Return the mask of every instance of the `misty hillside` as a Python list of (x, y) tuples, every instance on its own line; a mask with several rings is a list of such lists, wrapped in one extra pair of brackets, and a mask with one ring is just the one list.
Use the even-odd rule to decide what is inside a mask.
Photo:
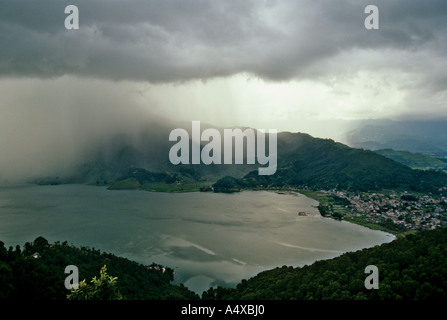
[[(258, 167), (258, 165), (247, 165), (244, 158), (244, 165), (194, 165), (190, 164), (180, 165), (172, 165), (169, 159), (169, 150), (177, 142), (169, 141), (169, 133), (175, 128), (183, 128), (190, 133), (191, 129), (191, 122), (165, 122), (152, 123), (136, 133), (130, 134), (115, 134), (91, 147), (89, 152), (85, 153), (85, 161), (78, 163), (67, 173), (33, 177), (32, 182), (41, 184), (83, 183), (101, 185), (108, 185), (118, 180), (129, 178), (135, 178), (133, 172), (137, 167), (141, 174), (144, 170), (151, 173), (165, 173), (172, 177), (193, 179), (199, 181), (208, 181), (213, 182), (226, 175), (241, 177)], [(166, 176), (160, 179), (148, 178), (140, 179), (139, 183), (144, 183), (145, 179), (151, 180), (151, 182), (166, 182)], [(201, 131), (211, 126), (205, 124), (201, 124)], [(208, 142), (202, 142), (202, 146)], [(216, 128), (221, 132), (223, 129)]]
[(230, 183), (227, 179), (221, 189), (230, 188), (255, 187), (261, 185), (286, 185), (326, 189), (331, 188), (366, 191), (397, 188), (418, 191), (435, 191), (439, 188), (447, 185), (447, 175), (431, 171), (413, 170), (407, 166), (371, 151), (353, 148), (329, 139), (315, 138), (307, 134), (284, 132), (277, 134), (278, 169), (273, 176), (259, 176), (257, 169), (260, 165), (172, 165), (169, 160), (169, 149), (175, 142), (167, 141), (171, 129), (167, 126), (148, 129), (133, 137), (120, 136), (97, 148), (89, 161), (77, 166), (73, 173), (64, 177), (46, 177), (33, 180), (38, 183), (85, 183), (110, 186), (118, 188), (138, 188), (157, 183), (168, 185), (179, 181), (202, 182), (200, 186), (209, 185), (228, 175), (234, 178)]
[(447, 163), (440, 159), (435, 157), (420, 153), (413, 153), (406, 151), (397, 151), (390, 149), (382, 149), (380, 150), (376, 150), (375, 152), (405, 165), (409, 166), (410, 168), (417, 169), (425, 170), (429, 169), (438, 170), (447, 170)]
[[(237, 179), (236, 188), (264, 186), (287, 186), (306, 187), (321, 189), (329, 189), (336, 188), (342, 190), (365, 191), (373, 191), (387, 189), (400, 189), (424, 192), (435, 192), (440, 188), (447, 185), (447, 174), (431, 171), (414, 170), (402, 164), (380, 155), (372, 151), (352, 148), (329, 139), (318, 139), (305, 134), (293, 133), (280, 133), (278, 137), (278, 169), (275, 175), (269, 176), (260, 176), (255, 172), (251, 172), (242, 179)], [(232, 188), (231, 184), (222, 186), (222, 182), (228, 183), (228, 180), (220, 180), (216, 185), (219, 189)]]
[(369, 149), (369, 150), (392, 149), (399, 151), (408, 151), (414, 153), (422, 153), (434, 156), (443, 157), (447, 157), (447, 121), (402, 121), (380, 120), (364, 121), (356, 128), (346, 134), (346, 140), (348, 144), (353, 147)]

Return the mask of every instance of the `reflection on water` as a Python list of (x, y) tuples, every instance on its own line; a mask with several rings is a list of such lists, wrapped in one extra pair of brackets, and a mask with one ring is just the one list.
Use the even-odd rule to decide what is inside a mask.
[[(137, 191), (110, 191), (105, 188), (79, 185), (45, 186), (26, 186), (0, 187), (0, 239), (7, 245), (23, 244), (41, 235), (50, 241), (66, 241), (74, 245), (92, 247), (137, 261), (144, 264), (158, 263), (172, 267), (176, 271), (175, 281), (184, 284), (199, 293), (215, 285), (233, 286), (242, 279), (251, 277), (263, 270), (284, 265), (298, 266), (337, 256), (346, 251), (353, 251), (391, 241), (393, 237), (385, 233), (371, 230), (355, 225), (321, 217), (316, 207), (317, 202), (299, 194), (280, 194), (272, 192), (244, 192), (233, 194), (193, 193), (172, 194)], [(298, 214), (305, 211), (306, 216)]]

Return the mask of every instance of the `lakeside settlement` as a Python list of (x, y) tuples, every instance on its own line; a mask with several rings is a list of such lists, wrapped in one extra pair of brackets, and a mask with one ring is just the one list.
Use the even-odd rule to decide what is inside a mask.
[(290, 187), (283, 187), (275, 188), (267, 187), (263, 190), (286, 191), (295, 192), (303, 194), (319, 202), (318, 208), (322, 216), (329, 217), (339, 220), (343, 220), (365, 226), (373, 229), (377, 229), (392, 233), (396, 235), (421, 230), (431, 230), (444, 226), (447, 222), (447, 197), (442, 194), (447, 191), (447, 187), (440, 189), (440, 194), (422, 194), (412, 193), (405, 191), (399, 192), (395, 191), (379, 192), (363, 192), (359, 193), (335, 190), (321, 190), (315, 191)]

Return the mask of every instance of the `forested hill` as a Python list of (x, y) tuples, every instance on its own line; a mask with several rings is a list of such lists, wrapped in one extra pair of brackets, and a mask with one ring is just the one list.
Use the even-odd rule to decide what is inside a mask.
[(145, 266), (136, 262), (91, 248), (83, 247), (79, 248), (63, 243), (57, 242), (51, 245), (44, 237), (38, 237), (32, 243), (27, 243), (22, 247), (18, 246), (6, 248), (0, 240), (0, 300), (9, 299), (22, 301), (39, 300), (65, 300), (70, 291), (65, 288), (64, 281), (70, 275), (65, 273), (65, 268), (70, 265), (76, 266), (79, 271), (79, 281), (86, 280), (87, 285), (95, 277), (99, 279), (101, 269), (106, 265), (107, 273), (111, 278), (117, 277), (117, 291), (123, 300), (146, 300), (161, 299), (192, 300), (200, 298), (186, 287), (170, 284), (174, 276), (172, 269), (158, 265)]
[[(296, 268), (284, 266), (260, 273), (251, 279), (241, 281), (236, 288), (211, 288), (202, 294), (202, 299), (229, 300), (233, 299), (242, 300), (250, 299), (263, 300), (327, 300), (355, 300), (359, 299), (382, 300), (435, 300), (447, 298), (447, 228), (435, 229), (437, 230), (422, 231), (379, 246), (345, 254), (334, 259), (318, 261), (311, 265)], [(365, 268), (369, 265), (377, 266), (379, 275), (378, 289), (365, 289), (365, 280), (370, 273), (365, 273)]]
[[(201, 300), (324, 300), (355, 300), (359, 299), (384, 300), (427, 300), (447, 298), (447, 228), (440, 228), (434, 230), (418, 232), (375, 247), (347, 253), (333, 259), (318, 261), (312, 264), (297, 268), (285, 266), (262, 272), (247, 280), (243, 280), (234, 288), (210, 288), (202, 294)], [(105, 281), (98, 287), (102, 289), (85, 298), (94, 300), (99, 299), (164, 300), (199, 300), (199, 296), (184, 287), (171, 284), (173, 273), (172, 269), (154, 264), (145, 266), (132, 261), (96, 250), (82, 247), (78, 248), (62, 243), (49, 244), (44, 238), (39, 237), (32, 243), (27, 243), (23, 248), (19, 247), (6, 249), (0, 241), (0, 300), (10, 299), (23, 302), (33, 300), (65, 300), (70, 291), (64, 288), (64, 280), (68, 275), (64, 272), (66, 265), (76, 265), (79, 269), (80, 280), (86, 279), (89, 284), (93, 277), (99, 278), (99, 270), (106, 265), (110, 279), (115, 278), (116, 291), (117, 295), (104, 297), (99, 294), (111, 289), (110, 282)], [(378, 289), (365, 289), (365, 281), (366, 277), (365, 268), (370, 265), (376, 266), (378, 270)], [(81, 294), (76, 298), (84, 298)]]
[(78, 166), (70, 176), (52, 177), (35, 179), (34, 182), (46, 184), (73, 183), (83, 183), (107, 185), (113, 188), (143, 187), (148, 184), (161, 183), (168, 185), (186, 181), (190, 183), (201, 182), (211, 184), (227, 176), (233, 177), (234, 186), (228, 179), (217, 183), (214, 189), (221, 191), (237, 188), (273, 185), (280, 186), (285, 185), (323, 189), (330, 189), (334, 188), (357, 191), (375, 191), (385, 189), (400, 189), (423, 192), (436, 192), (439, 188), (447, 186), (447, 174), (433, 171), (414, 170), (405, 165), (371, 151), (353, 148), (329, 139), (315, 138), (307, 134), (301, 133), (280, 132), (277, 136), (277, 172), (270, 176), (259, 176), (258, 171), (259, 164), (188, 164), (172, 165), (167, 156), (173, 143), (168, 141), (167, 137), (159, 134), (155, 137), (146, 134), (140, 144), (133, 144), (125, 139), (111, 148), (98, 148), (97, 155), (90, 157), (91, 161)]
[(329, 139), (314, 138), (306, 134), (294, 133), (278, 133), (278, 168), (275, 174), (270, 176), (260, 176), (257, 171), (253, 171), (242, 178), (232, 180), (235, 186), (231, 186), (231, 182), (228, 178), (217, 182), (214, 187), (218, 192), (226, 189), (263, 186), (281, 186), (285, 185), (326, 189), (338, 188), (342, 190), (365, 191), (373, 191), (387, 189), (400, 189), (424, 192), (435, 192), (440, 188), (447, 185), (447, 174), (431, 171), (414, 170), (409, 167), (368, 150), (352, 148)]

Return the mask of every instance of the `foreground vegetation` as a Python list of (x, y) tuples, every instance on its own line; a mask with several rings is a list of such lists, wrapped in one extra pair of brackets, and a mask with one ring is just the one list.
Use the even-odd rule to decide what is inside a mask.
[[(447, 228), (428, 231), (422, 231), (402, 237), (392, 242), (371, 248), (347, 253), (329, 260), (318, 261), (312, 264), (297, 268), (285, 266), (262, 272), (250, 279), (241, 281), (235, 288), (218, 287), (209, 289), (202, 294), (202, 300), (246, 300), (251, 299), (278, 300), (325, 300), (355, 300), (359, 299), (388, 300), (414, 300), (447, 299)], [(182, 285), (171, 284), (174, 275), (172, 269), (154, 264), (145, 266), (126, 259), (85, 247), (78, 248), (59, 242), (50, 245), (44, 238), (40, 237), (33, 242), (7, 249), (0, 241), (0, 299), (40, 300), (45, 299), (113, 299), (153, 300), (180, 299), (196, 300), (200, 297)], [(78, 290), (67, 290), (63, 284), (68, 275), (63, 271), (67, 265), (75, 265), (79, 268), (81, 284)], [(364, 269), (369, 265), (375, 265), (379, 271), (379, 289), (366, 289), (364, 281), (367, 276)]]
[[(320, 300), (363, 300), (367, 299), (376, 300), (418, 300), (447, 299), (447, 228), (428, 231), (421, 231), (398, 239), (393, 242), (370, 248), (344, 254), (334, 259), (318, 261), (311, 265), (296, 268), (284, 266), (263, 272), (248, 280), (243, 280), (234, 288), (211, 288), (202, 294), (202, 298), (213, 300), (247, 299)], [(379, 289), (366, 289), (364, 282), (367, 276), (364, 269), (369, 265), (375, 265), (379, 271)]]
[[(64, 269), (71, 264), (79, 269), (79, 281), (85, 280), (86, 286), (79, 288), (85, 291), (85, 296), (93, 299), (99, 296), (87, 294), (92, 279), (96, 278), (106, 285), (114, 278), (116, 278), (116, 289), (111, 288), (116, 294), (110, 296), (115, 298), (119, 296), (123, 299), (141, 300), (158, 299), (189, 299), (199, 299), (197, 295), (182, 285), (178, 286), (171, 284), (174, 276), (172, 269), (157, 265), (145, 266), (127, 259), (86, 247), (77, 248), (66, 243), (57, 242), (50, 245), (44, 237), (39, 237), (31, 243), (26, 243), (22, 249), (20, 246), (5, 248), (4, 243), (0, 241), (0, 299), (18, 299), (22, 300), (51, 299), (65, 300), (70, 291), (66, 289), (64, 283), (67, 276)], [(72, 295), (71, 299), (78, 299), (82, 296), (82, 292)]]

